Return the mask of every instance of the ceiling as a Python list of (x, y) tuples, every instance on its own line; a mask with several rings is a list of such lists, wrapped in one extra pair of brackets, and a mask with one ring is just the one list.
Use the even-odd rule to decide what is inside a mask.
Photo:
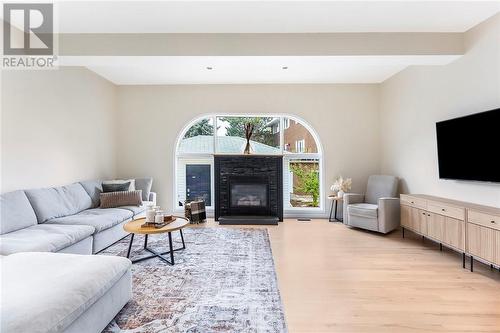
[(189, 57), (185, 56), (173, 57), (61, 57), (62, 65), (83, 65), (117, 85), (176, 84), (231, 84), (284, 83), (379, 83), (405, 68), (411, 65), (444, 65), (460, 57), (455, 55), (449, 56), (438, 56), (269, 56), (215, 57), (211, 56)]
[[(500, 11), (500, 1), (63, 1), (56, 4), (56, 28), (61, 33), (143, 33), (271, 33), (420, 32), (464, 32)], [(175, 84), (234, 84), (279, 83), (379, 83), (411, 65), (445, 65), (457, 59), (459, 55), (402, 55), (381, 56), (380, 52), (371, 55), (359, 56), (350, 55), (344, 56), (302, 56), (291, 54), (284, 56), (261, 55), (223, 56), (132, 56), (120, 55), (110, 56), (60, 57), (60, 65), (84, 66), (118, 85)]]
[(321, 32), (463, 32), (498, 12), (500, 8), (500, 1), (66, 1), (57, 3), (58, 30), (63, 33), (298, 33)]

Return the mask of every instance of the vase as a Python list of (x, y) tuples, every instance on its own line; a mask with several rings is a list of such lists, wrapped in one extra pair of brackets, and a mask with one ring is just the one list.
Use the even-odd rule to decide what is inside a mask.
[(338, 190), (337, 197), (342, 198), (344, 195), (344, 191), (340, 190), (339, 192)]
[(243, 154), (251, 154), (251, 149), (250, 140), (247, 140), (247, 142), (244, 149)]

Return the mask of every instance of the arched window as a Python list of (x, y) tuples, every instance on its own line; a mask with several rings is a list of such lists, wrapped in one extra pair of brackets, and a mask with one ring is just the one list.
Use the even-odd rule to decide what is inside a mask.
[(322, 151), (317, 135), (307, 123), (293, 116), (241, 115), (211, 115), (196, 119), (187, 125), (179, 136), (175, 156), (175, 193), (176, 206), (182, 207), (186, 201), (203, 199), (209, 210), (214, 204), (213, 163), (215, 154), (242, 154), (246, 143), (244, 127), (246, 123), (254, 123), (254, 132), (250, 143), (252, 154), (273, 155), (283, 155), (283, 190), (284, 206), (285, 212), (299, 210), (321, 210), (323, 205), (322, 190)]

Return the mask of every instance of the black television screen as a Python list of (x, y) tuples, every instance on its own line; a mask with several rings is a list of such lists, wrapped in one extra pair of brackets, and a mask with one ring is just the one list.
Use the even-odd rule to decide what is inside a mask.
[(500, 182), (500, 108), (493, 110), (436, 123), (438, 160), (439, 168), (439, 177), (443, 179), (470, 180), (477, 181)]

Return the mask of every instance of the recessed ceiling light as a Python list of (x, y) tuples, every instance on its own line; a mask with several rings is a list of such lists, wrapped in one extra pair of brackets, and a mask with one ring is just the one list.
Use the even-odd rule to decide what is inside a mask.
[(284, 70), (288, 69), (288, 66), (283, 66), (282, 69)]
[(207, 66), (206, 68), (207, 70), (211, 70), (214, 68), (210, 66)]

